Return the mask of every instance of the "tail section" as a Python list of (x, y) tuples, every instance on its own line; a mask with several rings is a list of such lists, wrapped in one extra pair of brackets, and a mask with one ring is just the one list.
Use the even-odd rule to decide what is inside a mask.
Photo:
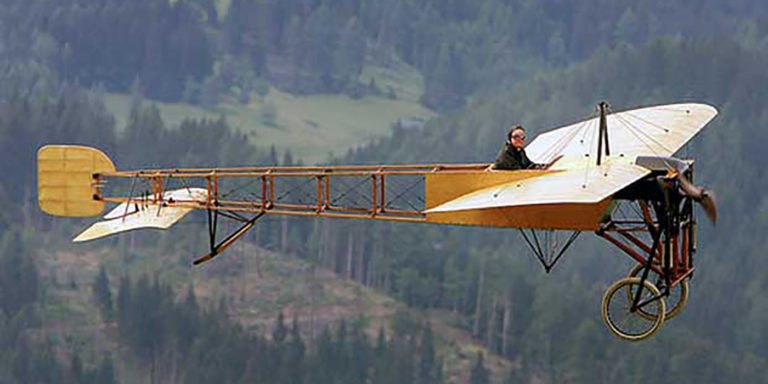
[[(119, 204), (106, 215), (103, 221), (96, 222), (76, 237), (73, 241), (78, 242), (88, 241), (124, 232), (146, 228), (167, 229), (176, 223), (194, 209), (190, 207), (181, 207), (169, 205), (153, 205), (142, 199), (137, 199), (128, 203)], [(204, 206), (207, 198), (207, 190), (200, 188), (185, 188), (171, 191), (165, 191), (163, 201), (180, 201), (197, 202)]]
[(66, 217), (90, 217), (100, 215), (104, 208), (104, 202), (97, 199), (99, 187), (93, 174), (108, 172), (113, 172), (117, 169), (107, 155), (97, 149), (83, 146), (67, 145), (48, 145), (39, 149), (37, 157), (38, 175), (38, 198), (40, 209), (51, 215)]

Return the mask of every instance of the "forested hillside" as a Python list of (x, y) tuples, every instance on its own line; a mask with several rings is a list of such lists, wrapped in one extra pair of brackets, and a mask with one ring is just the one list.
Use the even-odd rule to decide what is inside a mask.
[[(0, 382), (180, 382), (391, 383), (486, 382), (501, 379), (508, 383), (768, 382), (768, 285), (765, 235), (768, 231), (768, 179), (760, 157), (768, 137), (766, 105), (768, 90), (768, 7), (760, 0), (666, 2), (489, 0), (176, 0), (0, 0), (0, 204), (0, 349)], [(530, 135), (593, 115), (595, 103), (606, 99), (615, 110), (684, 100), (715, 105), (721, 114), (678, 155), (696, 157), (696, 179), (716, 191), (721, 215), (717, 227), (702, 222), (691, 298), (685, 311), (652, 339), (635, 345), (614, 339), (600, 322), (599, 303), (605, 287), (628, 271), (628, 259), (586, 233), (549, 276), (541, 272), (516, 231), (269, 217), (260, 222), (247, 242), (293, 262), (335, 272), (341, 278), (392, 296), (412, 309), (418, 319), (366, 328), (368, 318), (335, 319), (312, 339), (300, 324), (308, 319), (286, 319), (271, 307), (269, 327), (250, 328), (237, 323), (226, 297), (200, 302), (188, 281), (193, 275), (224, 286), (247, 272), (217, 260), (228, 273), (214, 273), (216, 265), (192, 271), (185, 262), (204, 247), (201, 224), (193, 220), (170, 237), (150, 234), (74, 247), (67, 240), (88, 222), (46, 218), (35, 206), (35, 152), (44, 143), (82, 143), (105, 149), (121, 167), (296, 164), (300, 157), (282, 149), (262, 150), (224, 118), (190, 118), (170, 125), (152, 100), (204, 106), (262, 98), (272, 87), (288, 94), (347, 94), (351, 99), (403, 97), (400, 90), (369, 72), (415, 70), (424, 81), (418, 102), (442, 114), (415, 128), (393, 122), (392, 133), (332, 160), (337, 163), (491, 162), (510, 124), (524, 124)], [(509, 361), (489, 376), (487, 355), (464, 356), (476, 365), (459, 376), (448, 374), (454, 346), (422, 319), (449, 324), (470, 334), (478, 348)], [(94, 286), (79, 287), (84, 278), (60, 274), (56, 268), (71, 253), (115, 255), (101, 275), (84, 275)], [(122, 125), (104, 107), (103, 93), (131, 95), (130, 114)], [(72, 319), (82, 302), (100, 310), (87, 332), (72, 332)]]
[(663, 1), (648, 1), (636, 6), (630, 0), (612, 1), (592, 0), (575, 4), (560, 2), (542, 4), (529, 0), (502, 1), (498, 0), (466, 1), (410, 0), (364, 1), (298, 0), (230, 1), (225, 15), (218, 15), (214, 0), (167, 1), (161, 0), (106, 1), (4, 0), (3, 31), (7, 52), (18, 58), (32, 56), (65, 79), (89, 87), (100, 85), (109, 90), (127, 91), (135, 81), (150, 97), (162, 100), (203, 100), (218, 92), (249, 93), (265, 80), (287, 90), (300, 93), (360, 93), (359, 76), (367, 58), (381, 65), (399, 59), (417, 68), (427, 81), (423, 102), (439, 109), (459, 108), (472, 93), (504, 82), (525, 80), (543, 68), (562, 67), (590, 57), (596, 50), (644, 43), (659, 36), (721, 37), (760, 31), (757, 25), (750, 29), (744, 19), (759, 20), (763, 6), (758, 0), (739, 0), (726, 3), (691, 1), (671, 5)]

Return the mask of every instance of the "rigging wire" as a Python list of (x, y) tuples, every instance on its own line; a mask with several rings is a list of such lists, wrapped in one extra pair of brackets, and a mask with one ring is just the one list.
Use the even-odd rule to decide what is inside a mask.
[[(617, 113), (617, 118), (620, 122), (626, 129), (629, 132), (638, 139), (639, 142), (647, 148), (662, 161), (669, 171), (670, 170), (675, 169), (665, 158), (662, 154), (658, 152), (655, 148), (640, 136), (639, 134), (643, 134), (647, 137), (648, 135), (644, 132), (638, 127), (637, 127), (631, 122), (625, 119)], [(651, 138), (654, 142), (669, 151), (669, 149), (657, 142)]]
[[(369, 181), (365, 175), (362, 180), (354, 185), (353, 187), (348, 187), (348, 184), (344, 183), (341, 179), (335, 181), (343, 186), (347, 188), (347, 189), (333, 200), (332, 199), (331, 204), (334, 204), (346, 196), (350, 193), (356, 191), (360, 186)], [(366, 199), (368, 203), (372, 203), (372, 200), (363, 195), (360, 196)], [(357, 201), (353, 199), (353, 204), (357, 204)]]
[[(384, 208), (390, 208), (392, 203), (399, 199), (406, 194), (424, 182), (424, 178), (420, 178), (420, 179), (408, 187), (385, 204)], [(406, 199), (405, 203), (415, 210), (420, 210), (413, 205), (410, 201)], [(423, 202), (423, 200), (417, 197), (417, 198)]]
[[(562, 153), (562, 152), (573, 139), (589, 124), (594, 117), (594, 113), (591, 113), (579, 123), (579, 125), (570, 130), (570, 132), (565, 133), (546, 149), (542, 153), (542, 158), (549, 158), (548, 162), (552, 160)], [(584, 132), (580, 141), (582, 144), (585, 136), (589, 129), (583, 131)]]
[[(624, 120), (628, 122), (647, 138), (650, 141), (673, 154), (675, 152), (673, 151), (662, 143), (657, 140), (652, 136), (630, 122), (629, 122), (629, 118)], [(637, 117), (628, 112), (625, 114), (629, 117), (631, 117), (639, 120), (644, 122), (646, 121), (641, 118)]]
[(564, 133), (551, 145), (544, 151), (542, 153), (542, 158), (547, 159), (548, 157), (550, 161), (560, 154), (562, 150), (566, 147), (587, 123), (590, 120), (583, 120), (579, 125), (573, 128), (568, 132)]

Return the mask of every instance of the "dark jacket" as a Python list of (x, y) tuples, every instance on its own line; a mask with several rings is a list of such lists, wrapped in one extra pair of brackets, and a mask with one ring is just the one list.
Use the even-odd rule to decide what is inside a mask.
[(531, 169), (540, 167), (540, 165), (531, 161), (527, 156), (524, 149), (517, 150), (514, 146), (506, 142), (504, 146), (500, 151), (493, 169), (506, 170)]

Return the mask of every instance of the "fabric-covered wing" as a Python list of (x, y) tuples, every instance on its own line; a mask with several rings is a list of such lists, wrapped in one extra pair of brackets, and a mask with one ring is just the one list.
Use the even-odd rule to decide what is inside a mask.
[[(696, 135), (718, 113), (715, 108), (705, 104), (688, 103), (664, 105), (649, 107), (614, 113), (607, 115), (608, 140), (611, 156), (620, 156), (632, 159), (639, 155), (658, 156), (664, 157), (671, 156)], [(535, 162), (545, 163), (559, 155), (570, 157), (583, 157), (588, 154), (593, 157), (597, 154), (599, 119), (598, 117), (540, 134), (526, 148), (526, 153)]]
[[(121, 203), (104, 216), (105, 220), (95, 223), (73, 239), (74, 243), (92, 240), (127, 231), (146, 228), (167, 229), (187, 215), (193, 209), (188, 207), (159, 206), (145, 203), (140, 200), (134, 200), (130, 204)], [(199, 188), (185, 188), (172, 191), (168, 191), (163, 194), (164, 201), (190, 202), (206, 202), (207, 190)]]
[(526, 205), (558, 204), (582, 203), (586, 204), (599, 202), (610, 196), (622, 188), (652, 172), (642, 167), (631, 164), (625, 161), (614, 161), (608, 160), (603, 165), (580, 168), (573, 168), (513, 182), (482, 189), (462, 196), (425, 211), (427, 213), (447, 212), (482, 209), (521, 206)]
[(718, 113), (714, 107), (704, 104), (687, 103), (649, 107), (609, 114), (606, 118), (610, 156), (603, 156), (601, 166), (596, 165), (598, 149), (599, 117), (541, 134), (525, 149), (527, 154), (534, 162), (547, 163), (558, 157), (560, 159), (548, 170), (553, 171), (537, 176), (481, 189), (455, 198), (425, 211), (429, 213), (464, 211), (551, 204), (594, 204), (602, 201), (633, 182), (649, 174), (651, 170), (635, 164), (637, 156), (670, 157), (699, 132)]

